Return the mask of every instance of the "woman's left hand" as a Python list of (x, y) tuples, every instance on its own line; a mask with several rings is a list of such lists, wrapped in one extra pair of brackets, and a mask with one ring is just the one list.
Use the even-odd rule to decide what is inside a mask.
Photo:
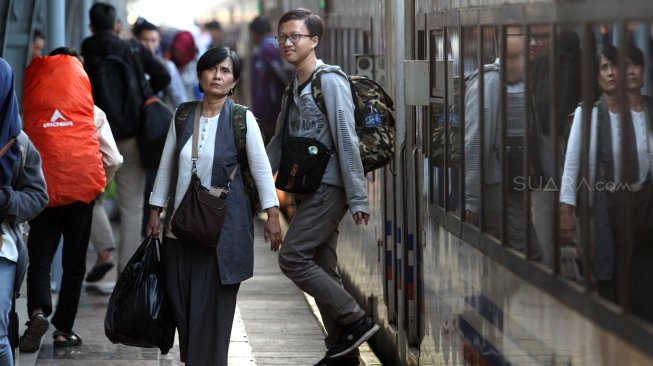
[(270, 241), (272, 251), (278, 251), (283, 242), (280, 224), (279, 211), (278, 207), (273, 207), (266, 209), (268, 217), (264, 229), (264, 237), (266, 242)]

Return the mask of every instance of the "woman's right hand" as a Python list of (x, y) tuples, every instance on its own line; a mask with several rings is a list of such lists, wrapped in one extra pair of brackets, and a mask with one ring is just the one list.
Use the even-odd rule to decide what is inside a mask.
[(559, 204), (559, 238), (562, 245), (569, 245), (573, 244), (576, 227), (576, 220), (574, 214), (575, 207), (564, 203)]
[(148, 237), (152, 237), (159, 238), (160, 218), (160, 212), (154, 209), (151, 209), (150, 212), (149, 220), (146, 229), (146, 234)]

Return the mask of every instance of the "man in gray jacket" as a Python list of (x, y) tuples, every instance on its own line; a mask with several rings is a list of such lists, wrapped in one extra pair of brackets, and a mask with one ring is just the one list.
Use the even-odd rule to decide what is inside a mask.
[[(505, 58), (505, 84), (506, 109), (502, 111), (500, 67), (499, 59), (493, 64), (483, 65), (483, 132), (481, 129), (479, 109), (481, 105), (480, 90), (480, 72), (473, 73), (466, 82), (465, 97), (465, 188), (466, 220), (478, 225), (478, 214), (482, 209), (483, 230), (507, 243), (508, 247), (523, 253), (526, 252), (526, 218), (525, 202), (532, 184), (528, 173), (523, 171), (523, 153), (527, 120), (524, 93), (524, 67), (525, 55), (523, 33), (520, 26), (509, 26), (506, 30), (505, 45), (506, 49)], [(541, 252), (532, 222), (529, 222), (530, 230), (528, 245), (531, 259), (541, 260)], [(506, 205), (503, 210), (501, 149), (506, 146), (504, 158), (507, 160)], [(506, 141), (502, 141), (501, 125), (502, 113), (506, 114)], [(507, 221), (506, 232), (502, 233), (504, 216)], [(483, 164), (483, 187), (481, 187), (481, 159)], [(483, 151), (479, 150), (483, 136)], [(483, 203), (479, 201), (483, 188)], [(529, 139), (529, 150), (534, 148)], [(535, 163), (529, 159), (528, 164)]]
[[(358, 365), (358, 347), (375, 333), (379, 328), (365, 313), (350, 294), (344, 288), (338, 272), (336, 254), (338, 227), (348, 207), (356, 224), (368, 224), (369, 208), (364, 174), (358, 147), (358, 138), (355, 131), (354, 108), (348, 80), (338, 72), (322, 72), (320, 77), (326, 114), (322, 113), (312, 95), (311, 88), (312, 75), (318, 67), (323, 67), (323, 62), (317, 59), (315, 52), (324, 28), (321, 18), (305, 9), (294, 9), (285, 13), (279, 21), (277, 41), (283, 57), (295, 67), (296, 75), (292, 84), (292, 93), (284, 96), (275, 134), (267, 148), (273, 172), (278, 170), (283, 150), (287, 145), (283, 143), (289, 137), (298, 137), (316, 140), (332, 151), (320, 184), (314, 192), (294, 195), (297, 207), (279, 255), (279, 263), (282, 271), (301, 289), (315, 298), (328, 334), (326, 341), (328, 350), (326, 356), (318, 365)], [(335, 65), (328, 68), (340, 71)]]

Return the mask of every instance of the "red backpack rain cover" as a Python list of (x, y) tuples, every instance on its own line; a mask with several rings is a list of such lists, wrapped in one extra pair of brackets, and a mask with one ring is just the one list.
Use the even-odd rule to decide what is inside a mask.
[(68, 54), (35, 58), (26, 70), (23, 91), (23, 127), (42, 157), (42, 167), (47, 185), (50, 207), (66, 205), (78, 201), (89, 203), (104, 189), (106, 181), (94, 119), (94, 103), (89, 79), (78, 59)]

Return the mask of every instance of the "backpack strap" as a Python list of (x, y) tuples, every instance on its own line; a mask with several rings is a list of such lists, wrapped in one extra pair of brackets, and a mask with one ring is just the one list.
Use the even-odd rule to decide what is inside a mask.
[(175, 129), (177, 140), (180, 137), (187, 118), (189, 114), (193, 109), (199, 101), (191, 101), (189, 102), (184, 102), (178, 106), (175, 112)]
[(252, 215), (255, 215), (257, 211), (257, 205), (260, 201), (254, 178), (251, 172), (247, 158), (246, 141), (247, 130), (246, 115), (248, 108), (242, 105), (234, 103), (232, 110), (232, 125), (237, 155), (237, 161), (241, 168), (241, 175), (243, 180), (244, 188), (250, 202), (250, 207), (252, 211)]
[[(332, 66), (327, 64), (322, 65), (318, 66), (311, 76), (311, 87), (312, 95), (319, 109), (326, 115), (326, 108), (323, 96), (321, 82), (321, 77), (322, 73), (327, 72), (336, 72), (344, 77), (348, 80), (348, 76), (341, 71), (331, 71), (327, 69)], [(352, 92), (353, 94), (353, 87)]]

